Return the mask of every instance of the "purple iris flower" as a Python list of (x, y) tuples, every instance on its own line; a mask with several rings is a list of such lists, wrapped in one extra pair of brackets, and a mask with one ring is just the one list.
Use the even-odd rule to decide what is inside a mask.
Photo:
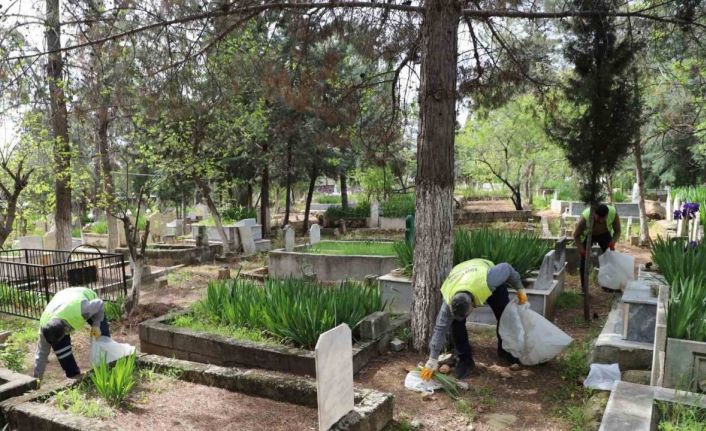
[(673, 216), (674, 220), (680, 220), (682, 218), (682, 214), (681, 210), (678, 209), (674, 211)]

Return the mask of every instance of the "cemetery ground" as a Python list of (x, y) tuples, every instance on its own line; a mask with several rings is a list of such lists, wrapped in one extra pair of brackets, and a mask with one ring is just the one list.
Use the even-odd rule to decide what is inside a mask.
[[(406, 351), (386, 354), (372, 360), (355, 378), (355, 385), (391, 393), (395, 396), (395, 421), (388, 430), (407, 430), (420, 423), (424, 429), (445, 430), (473, 429), (480, 430), (507, 429), (519, 426), (523, 429), (550, 430), (585, 429), (584, 403), (590, 393), (580, 385), (587, 372), (586, 355), (608, 313), (613, 296), (597, 287), (592, 290), (593, 322), (583, 323), (577, 276), (568, 276), (565, 289), (555, 323), (575, 339), (574, 345), (562, 357), (542, 366), (513, 369), (497, 358), (495, 330), (472, 331), (470, 336), (480, 374), (470, 379), (470, 389), (455, 401), (442, 392), (428, 398), (404, 389), (403, 381), (408, 370), (425, 361), (426, 356)], [(203, 429), (227, 429), (228, 422), (238, 420), (238, 429), (274, 429), (315, 429), (316, 409), (280, 403), (170, 379), (159, 379), (145, 384), (152, 385), (147, 393), (137, 392), (131, 407), (120, 412), (119, 423), (122, 429), (137, 429), (149, 423), (152, 429), (175, 427)], [(169, 274), (166, 288), (154, 283), (145, 286), (137, 315), (129, 321), (112, 322), (111, 330), (116, 341), (139, 345), (138, 324), (172, 310), (183, 309), (202, 297), (209, 280), (215, 279), (221, 264), (185, 267)], [(89, 336), (81, 332), (72, 338), (77, 360), (84, 371), (89, 369)], [(55, 358), (52, 354), (42, 385), (63, 381), (64, 376)], [(245, 270), (263, 266), (265, 255), (257, 255), (250, 258), (229, 264), (233, 277), (239, 266)], [(36, 341), (35, 337), (27, 336), (23, 372), (30, 373)], [(2, 326), (27, 327), (27, 321), (2, 317)], [(199, 415), (187, 413), (194, 399), (199, 401)], [(288, 418), (285, 428), (276, 428), (283, 414)], [(360, 231), (345, 237), (360, 239), (367, 236)], [(637, 260), (644, 261), (647, 253), (643, 251)], [(403, 331), (397, 335), (406, 340), (408, 333)], [(27, 331), (30, 336), (35, 325), (33, 321)], [(228, 405), (228, 415), (222, 413), (222, 407)]]

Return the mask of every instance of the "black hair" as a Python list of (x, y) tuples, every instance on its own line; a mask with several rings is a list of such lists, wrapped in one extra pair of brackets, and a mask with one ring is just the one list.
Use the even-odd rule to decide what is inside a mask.
[(608, 215), (609, 211), (608, 205), (602, 204), (597, 207), (596, 212), (597, 216), (602, 217), (600, 218), (605, 217)]
[(45, 325), (41, 328), (41, 332), (45, 339), (50, 345), (54, 345), (56, 343), (64, 337), (66, 333), (66, 328), (65, 324), (62, 320), (57, 318), (53, 318)]
[(471, 308), (472, 302), (472, 295), (467, 292), (460, 292), (456, 293), (452, 299), (451, 306), (452, 313), (455, 319), (462, 319), (466, 317), (469, 313)]

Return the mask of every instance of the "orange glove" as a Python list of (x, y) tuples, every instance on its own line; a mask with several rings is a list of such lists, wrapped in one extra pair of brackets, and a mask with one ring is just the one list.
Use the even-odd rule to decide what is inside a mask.
[(615, 245), (616, 245), (614, 241), (611, 241), (608, 246), (609, 249), (613, 251), (615, 251)]
[(521, 305), (526, 303), (528, 300), (526, 293), (524, 289), (521, 289), (517, 291), (517, 293), (518, 303)]

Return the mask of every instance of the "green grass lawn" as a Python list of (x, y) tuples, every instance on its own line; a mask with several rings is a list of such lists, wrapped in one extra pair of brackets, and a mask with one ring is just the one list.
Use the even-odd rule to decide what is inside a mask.
[(386, 256), (396, 256), (393, 242), (376, 242), (372, 241), (362, 242), (326, 241), (307, 248), (306, 251), (310, 253), (321, 254), (347, 255)]

